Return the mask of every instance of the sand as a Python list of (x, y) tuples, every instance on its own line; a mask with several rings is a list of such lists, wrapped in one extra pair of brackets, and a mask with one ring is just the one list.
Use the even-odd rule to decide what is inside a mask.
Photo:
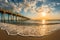
[(40, 37), (32, 37), (26, 36), (28, 37), (24, 36), (25, 37), (18, 35), (13, 35), (15, 36), (9, 35), (8, 35), (6, 31), (0, 29), (0, 40), (60, 40), (60, 30), (58, 30), (49, 35)]

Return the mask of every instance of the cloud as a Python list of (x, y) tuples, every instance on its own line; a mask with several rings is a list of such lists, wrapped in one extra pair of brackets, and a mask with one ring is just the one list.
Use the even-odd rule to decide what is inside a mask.
[(60, 5), (60, 3), (58, 2), (52, 2), (47, 5), (52, 9), (52, 11), (56, 12), (54, 11), (57, 10)]
[(60, 5), (60, 3), (55, 3), (58, 5)]
[(32, 13), (32, 9), (33, 11), (36, 7), (36, 2), (37, 4), (36, 0), (29, 0), (29, 2), (26, 0), (25, 0), (24, 4), (25, 6), (24, 10), (26, 13), (29, 9)]
[[(47, 9), (48, 12), (50, 10), (52, 12), (53, 10), (55, 10), (55, 7), (54, 6), (56, 6), (56, 3), (54, 2), (50, 4), (47, 4), (47, 5), (46, 4), (42, 4), (40, 7), (37, 7), (36, 4), (38, 1), (42, 1), (45, 2), (46, 0), (35, 0), (35, 1), (29, 1), (29, 2), (27, 0), (25, 0), (26, 3), (25, 4), (27, 3), (28, 4), (28, 6), (26, 6), (26, 8), (24, 8), (24, 10), (25, 12), (28, 12), (29, 9), (31, 13), (39, 13), (41, 11), (41, 8), (44, 8), (45, 11)], [(44, 8), (44, 7), (46, 7)], [(46, 9), (45, 9), (46, 8)]]
[(39, 1), (46, 2), (46, 0), (37, 0)]
[[(0, 5), (1, 4), (3, 5), (0, 7), (3, 7), (7, 9), (9, 8), (9, 7), (13, 9), (13, 12), (18, 12), (19, 14), (22, 10), (23, 9), (26, 14), (29, 10), (31, 13), (39, 13), (39, 10), (40, 12), (42, 8), (46, 9), (44, 7), (48, 8), (49, 9), (50, 7), (51, 10), (55, 10), (54, 6), (59, 5), (60, 5), (60, 3), (58, 3), (52, 2), (52, 3), (45, 5), (47, 4), (43, 4), (47, 1), (45, 0), (23, 0), (23, 2), (16, 2), (19, 0), (14, 0), (14, 2), (13, 2), (10, 0), (6, 0), (3, 2), (1, 2), (3, 0), (0, 0)], [(37, 7), (37, 5), (36, 5), (38, 1), (43, 2), (41, 6)], [(11, 10), (11, 9), (10, 8), (10, 10)]]
[(8, 3), (8, 0), (5, 0), (6, 3)]
[[(11, 0), (6, 0), (4, 1), (5, 3), (3, 3), (2, 5), (6, 5), (4, 7), (7, 7), (8, 6), (9, 7), (9, 6), (14, 9), (13, 10), (14, 12), (17, 12), (20, 13), (20, 11), (22, 11), (23, 8), (25, 13), (26, 12), (27, 14), (28, 10), (30, 10), (31, 13), (38, 13), (36, 12), (37, 7), (36, 4), (38, 1), (45, 1), (45, 0), (24, 0), (24, 2), (21, 3), (17, 3), (15, 2), (16, 0), (14, 0), (14, 2), (11, 1)], [(8, 3), (6, 4), (6, 3)], [(15, 3), (14, 2), (15, 2)], [(8, 4), (8, 5), (7, 5)], [(8, 8), (7, 9), (8, 9)]]

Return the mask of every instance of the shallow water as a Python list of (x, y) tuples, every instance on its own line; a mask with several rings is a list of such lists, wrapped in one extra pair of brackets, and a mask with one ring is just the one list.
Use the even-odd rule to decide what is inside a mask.
[[(21, 25), (21, 24), (16, 25), (12, 24), (4, 23), (0, 23), (0, 26), (2, 30), (6, 30), (9, 36), (10, 35), (15, 35), (28, 36), (41, 36), (48, 35), (52, 33), (57, 30), (60, 30), (60, 21), (49, 21), (43, 20), (41, 21), (25, 21), (24, 24)], [(29, 23), (29, 24), (28, 25), (28, 23)], [(35, 25), (35, 23), (36, 23), (36, 24)], [(26, 24), (26, 25), (25, 26), (25, 24)]]

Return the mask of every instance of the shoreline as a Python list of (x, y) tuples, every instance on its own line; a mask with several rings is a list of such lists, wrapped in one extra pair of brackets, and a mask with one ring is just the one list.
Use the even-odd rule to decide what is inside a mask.
[(6, 31), (0, 29), (0, 40), (60, 40), (60, 30), (58, 30), (51, 34), (46, 36), (38, 37), (34, 37), (26, 36), (14, 35), (10, 36), (12, 35), (8, 35)]

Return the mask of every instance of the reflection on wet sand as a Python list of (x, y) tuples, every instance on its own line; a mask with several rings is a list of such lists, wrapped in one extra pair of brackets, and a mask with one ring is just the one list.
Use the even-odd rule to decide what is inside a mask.
[(39, 33), (40, 31), (41, 36), (46, 35), (47, 35), (49, 31), (49, 27), (46, 25), (44, 24), (46, 24), (46, 20), (42, 20), (42, 24), (44, 25), (40, 26), (41, 27)]
[(43, 35), (45, 35), (47, 30), (47, 26), (45, 25), (43, 25), (40, 30), (40, 34)]

